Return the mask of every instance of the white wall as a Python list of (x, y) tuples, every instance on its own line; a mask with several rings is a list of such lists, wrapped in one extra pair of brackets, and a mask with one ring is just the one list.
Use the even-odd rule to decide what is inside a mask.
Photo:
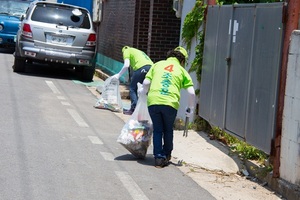
[[(183, 119), (185, 118), (185, 108), (187, 107), (188, 103), (188, 94), (186, 90), (182, 90), (181, 93), (180, 108), (179, 106), (177, 117)], [(190, 0), (186, 1), (183, 1), (182, 13), (181, 18), (181, 31), (184, 23), (184, 20), (187, 14), (192, 10), (194, 6), (196, 1), (194, 0)], [(191, 49), (186, 49), (189, 53), (188, 65), (186, 67), (187, 71), (189, 69), (195, 57), (196, 38), (194, 38), (191, 45)], [(195, 72), (190, 73), (190, 74), (193, 80), (195, 90), (200, 88)], [(180, 39), (180, 43), (179, 45), (184, 47), (185, 49), (186, 47)], [(196, 102), (198, 102), (198, 98), (196, 95)], [(191, 122), (193, 119), (193, 118), (189, 121)], [(180, 38), (181, 40), (181, 35)]]
[(300, 30), (293, 32), (291, 39), (288, 59), (286, 87), (284, 108), (283, 115), (283, 125), (281, 146), (280, 169), (280, 177), (291, 183), (295, 184), (300, 186)]

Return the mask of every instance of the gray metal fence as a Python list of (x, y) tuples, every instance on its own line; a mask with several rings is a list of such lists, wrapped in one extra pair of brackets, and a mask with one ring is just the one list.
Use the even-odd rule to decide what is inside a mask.
[(220, 127), (229, 133), (242, 138), (248, 143), (270, 154), (271, 142), (274, 136), (277, 102), (277, 98), (283, 33), (282, 13), (283, 9), (283, 3), (272, 3), (270, 4), (247, 4), (216, 6), (209, 6), (205, 31), (205, 39), (204, 56), (200, 92), (200, 104), (199, 115), (211, 123), (212, 125)]

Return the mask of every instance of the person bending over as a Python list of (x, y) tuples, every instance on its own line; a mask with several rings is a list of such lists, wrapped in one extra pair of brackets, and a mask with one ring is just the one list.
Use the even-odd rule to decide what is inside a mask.
[(134, 111), (137, 103), (138, 97), (137, 91), (138, 89), (137, 83), (141, 83), (142, 84), (146, 74), (149, 70), (153, 63), (149, 56), (147, 55), (142, 51), (138, 49), (132, 47), (126, 46), (125, 45), (122, 49), (123, 56), (124, 62), (122, 69), (116, 74), (112, 77), (114, 77), (118, 79), (127, 71), (129, 67), (131, 67), (133, 71), (129, 88), (129, 92), (131, 103), (130, 109), (128, 110), (123, 110), (123, 113), (127, 115), (131, 115)]

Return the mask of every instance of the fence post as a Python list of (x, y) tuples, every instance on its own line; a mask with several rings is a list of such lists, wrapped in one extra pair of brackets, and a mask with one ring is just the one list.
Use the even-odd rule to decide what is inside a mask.
[(283, 12), (283, 17), (285, 26), (284, 33), (284, 37), (282, 53), (282, 58), (280, 78), (279, 82), (279, 86), (278, 103), (277, 112), (275, 138), (274, 142), (271, 148), (271, 157), (274, 157), (273, 164), (273, 178), (277, 178), (280, 177), (280, 155), (281, 147), (282, 127), (282, 123), (284, 103), (285, 92), (286, 84), (287, 68), (288, 54), (291, 34), (294, 30), (298, 28), (299, 15), (300, 7), (300, 0), (289, 0), (287, 5), (286, 12)]

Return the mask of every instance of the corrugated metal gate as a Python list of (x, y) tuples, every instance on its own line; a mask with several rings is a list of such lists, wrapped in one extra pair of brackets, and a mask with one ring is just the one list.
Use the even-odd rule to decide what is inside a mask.
[(270, 154), (271, 142), (274, 135), (277, 99), (283, 31), (282, 17), (283, 3), (272, 3), (270, 4), (251, 4), (216, 6), (209, 6), (207, 16), (203, 65), (200, 92), (200, 116), (208, 121), (213, 125), (221, 128), (230, 133), (245, 139), (246, 142)]

